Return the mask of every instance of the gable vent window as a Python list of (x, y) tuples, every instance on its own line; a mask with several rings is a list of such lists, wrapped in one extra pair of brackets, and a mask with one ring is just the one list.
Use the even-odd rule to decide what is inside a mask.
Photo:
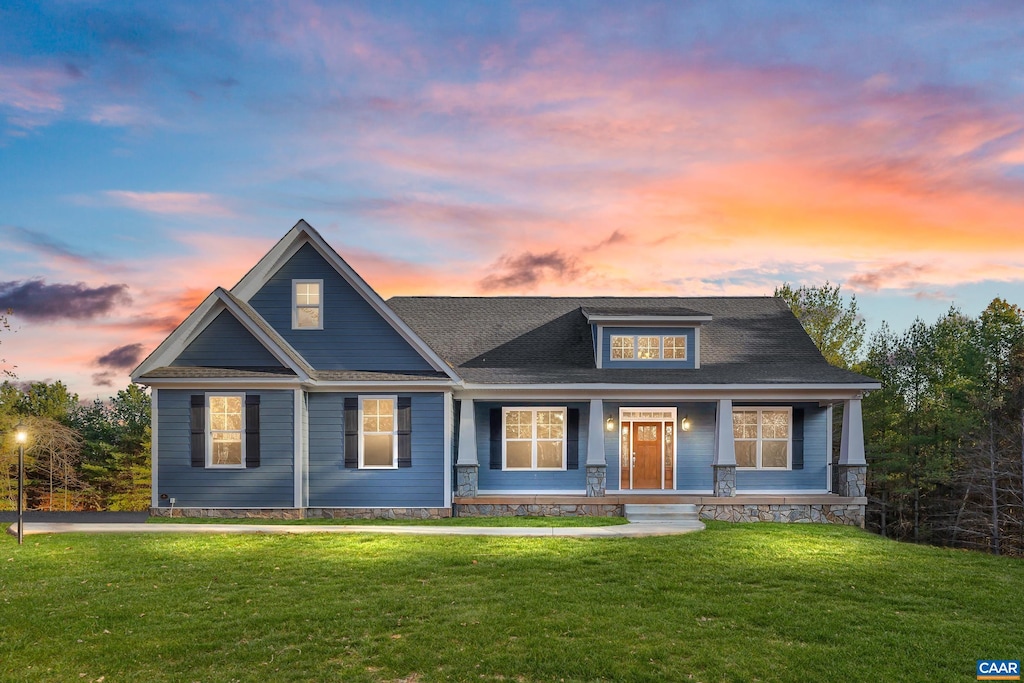
[(323, 329), (323, 280), (293, 280), (293, 306), (292, 329), (310, 329), (314, 330)]

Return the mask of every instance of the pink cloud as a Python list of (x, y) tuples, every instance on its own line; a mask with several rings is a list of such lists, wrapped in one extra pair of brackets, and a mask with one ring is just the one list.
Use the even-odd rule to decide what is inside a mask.
[(116, 205), (147, 213), (162, 215), (192, 215), (212, 217), (233, 217), (234, 212), (223, 198), (207, 193), (173, 192), (147, 192), (116, 190), (103, 192), (104, 197), (110, 202)]

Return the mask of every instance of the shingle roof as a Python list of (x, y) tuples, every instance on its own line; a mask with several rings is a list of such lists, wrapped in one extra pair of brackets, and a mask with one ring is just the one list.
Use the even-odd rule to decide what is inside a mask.
[[(295, 378), (296, 374), (289, 369), (281, 367), (213, 367), (170, 366), (157, 368), (141, 376), (141, 379), (175, 379), (179, 378), (200, 379), (233, 378), (271, 379), (286, 378)], [(417, 372), (388, 372), (337, 370), (312, 371), (311, 377), (316, 380), (336, 382), (409, 382), (450, 379), (443, 373), (433, 371)]]
[(240, 378), (288, 379), (297, 377), (291, 369), (280, 367), (206, 367), (184, 366), (166, 366), (154, 369), (140, 376), (140, 379), (175, 379), (182, 378), (195, 379)]
[[(661, 384), (873, 384), (877, 381), (828, 364), (781, 298), (761, 297), (650, 298), (646, 297), (394, 297), (386, 303), (469, 383), (496, 384), (556, 384), (579, 383)], [(680, 310), (712, 316), (712, 321), (701, 324), (701, 368), (694, 370), (596, 368), (591, 330), (583, 310), (639, 311), (644, 314), (677, 315)]]
[(631, 306), (620, 305), (622, 306), (586, 305), (581, 309), (585, 317), (595, 316), (610, 317), (614, 316), (633, 317), (709, 317), (708, 313), (688, 308), (679, 307), (651, 306), (638, 304)]

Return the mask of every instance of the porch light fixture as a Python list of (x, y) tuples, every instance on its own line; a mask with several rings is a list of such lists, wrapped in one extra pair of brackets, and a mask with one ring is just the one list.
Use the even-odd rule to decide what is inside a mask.
[(15, 439), (19, 447), (17, 497), (18, 495), (17, 511), (18, 525), (17, 540), (19, 545), (23, 544), (24, 526), (23, 516), (24, 508), (24, 448), (28, 435), (25, 427), (20, 421), (15, 428)]
[(608, 417), (606, 421), (606, 430), (610, 432), (615, 431), (615, 421), (612, 417)]
[(690, 423), (687, 415), (683, 417), (680, 423), (680, 429), (683, 431), (689, 431), (690, 427)]

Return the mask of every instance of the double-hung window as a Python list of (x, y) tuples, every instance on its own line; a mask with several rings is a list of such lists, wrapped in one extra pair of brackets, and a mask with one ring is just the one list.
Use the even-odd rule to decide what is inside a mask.
[(566, 407), (553, 408), (549, 407), (527, 408), (503, 408), (503, 464), (505, 470), (566, 470)]
[(309, 329), (316, 330), (323, 329), (323, 280), (292, 280), (292, 329)]
[(792, 422), (792, 408), (766, 408), (736, 407), (733, 412), (736, 462), (738, 468), (757, 469), (787, 469), (791, 468)]
[(397, 397), (360, 396), (359, 403), (360, 426), (359, 467), (371, 469), (375, 468), (388, 469), (397, 467), (398, 446), (396, 410)]
[(209, 436), (207, 443), (207, 467), (245, 467), (244, 440), (244, 400), (242, 395), (208, 394)]

